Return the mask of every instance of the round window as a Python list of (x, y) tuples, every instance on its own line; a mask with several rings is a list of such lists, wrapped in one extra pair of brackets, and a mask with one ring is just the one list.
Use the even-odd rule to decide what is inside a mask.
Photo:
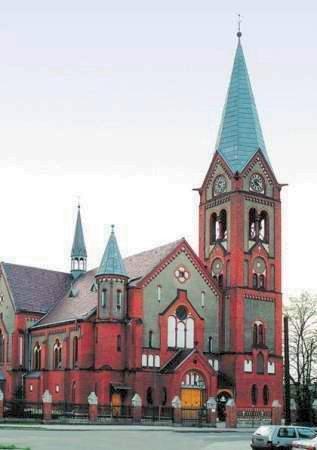
[(179, 320), (185, 320), (187, 317), (187, 308), (186, 310), (185, 306), (179, 306), (176, 310), (176, 315)]

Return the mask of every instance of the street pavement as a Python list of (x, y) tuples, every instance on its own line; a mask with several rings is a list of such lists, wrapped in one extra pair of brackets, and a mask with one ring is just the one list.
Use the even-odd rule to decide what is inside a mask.
[(176, 431), (166, 430), (143, 430), (132, 428), (129, 430), (101, 429), (95, 428), (88, 431), (85, 429), (47, 431), (46, 429), (28, 428), (23, 429), (5, 428), (0, 427), (0, 444), (14, 444), (18, 447), (28, 447), (32, 450), (125, 450), (241, 450), (250, 450), (250, 437), (252, 432), (241, 431), (225, 432), (214, 432), (210, 431), (202, 432), (197, 430), (185, 431), (181, 429)]

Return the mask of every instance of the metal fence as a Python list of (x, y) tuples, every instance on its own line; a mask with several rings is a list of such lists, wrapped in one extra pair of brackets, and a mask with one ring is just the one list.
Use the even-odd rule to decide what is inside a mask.
[(237, 418), (238, 426), (241, 427), (245, 426), (246, 427), (254, 427), (262, 425), (266, 425), (271, 424), (272, 418), (272, 412), (271, 408), (264, 409), (258, 408), (247, 408), (243, 409), (237, 409)]
[(168, 423), (173, 421), (173, 409), (172, 407), (160, 406), (146, 406), (142, 407), (142, 421), (145, 422), (168, 422)]
[(128, 405), (113, 406), (111, 405), (98, 405), (98, 409), (97, 422), (119, 422), (117, 421), (126, 422), (132, 420), (133, 417), (132, 406)]
[(33, 419), (42, 419), (43, 416), (42, 403), (38, 403), (26, 402), (22, 400), (15, 400), (11, 401), (5, 401), (4, 406), (4, 417), (7, 418)]
[(207, 409), (205, 408), (182, 408), (181, 411), (181, 419), (183, 423), (190, 425), (195, 425), (199, 426), (207, 423)]
[(60, 402), (58, 403), (52, 403), (52, 418), (53, 420), (74, 422), (88, 422), (88, 404), (76, 404)]

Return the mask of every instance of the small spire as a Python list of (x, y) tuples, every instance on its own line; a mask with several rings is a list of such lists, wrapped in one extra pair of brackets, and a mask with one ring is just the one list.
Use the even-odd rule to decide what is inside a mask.
[(121, 256), (117, 240), (114, 231), (114, 225), (111, 225), (111, 233), (105, 250), (98, 270), (96, 275), (116, 275), (127, 276), (127, 274), (122, 257)]
[(72, 258), (79, 258), (81, 257), (86, 258), (87, 254), (84, 237), (81, 219), (80, 206), (80, 204), (78, 204), (77, 220), (76, 221), (75, 231), (71, 255)]
[(238, 14), (238, 29), (237, 36), (240, 42), (241, 35), (242, 37), (241, 27), (241, 23), (242, 21), (241, 16), (242, 15)]

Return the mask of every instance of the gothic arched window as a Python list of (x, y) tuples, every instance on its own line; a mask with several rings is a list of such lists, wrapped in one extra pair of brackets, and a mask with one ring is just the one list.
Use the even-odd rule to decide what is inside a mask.
[(41, 347), (39, 343), (37, 342), (33, 350), (33, 369), (36, 370), (41, 370)]
[(152, 387), (148, 387), (146, 394), (147, 401), (148, 405), (152, 405), (153, 403), (153, 391)]
[(182, 305), (177, 308), (176, 312), (176, 316), (169, 316), (167, 324), (167, 339), (168, 347), (187, 348), (194, 348), (194, 344), (195, 326), (194, 319), (188, 315), (187, 309)]
[(78, 338), (76, 335), (73, 339), (73, 367), (76, 367), (78, 363)]
[(266, 384), (263, 388), (263, 401), (264, 405), (268, 405), (269, 403), (269, 389), (267, 385)]
[(227, 213), (225, 209), (221, 210), (219, 217), (219, 232), (218, 239), (221, 240), (226, 240), (227, 238)]
[(264, 242), (268, 242), (269, 240), (269, 219), (268, 215), (266, 211), (262, 211), (260, 214), (259, 219), (259, 239), (263, 241)]
[(257, 227), (256, 222), (257, 224), (256, 215), (257, 215), (256, 212), (255, 208), (251, 208), (249, 211), (249, 239), (251, 240), (255, 240), (257, 235)]
[(210, 244), (211, 244), (215, 243), (217, 236), (217, 217), (216, 213), (213, 213), (210, 218)]
[(151, 329), (149, 332), (149, 347), (152, 348), (153, 344), (153, 332)]
[(252, 385), (251, 392), (251, 401), (252, 405), (256, 405), (257, 404), (257, 400), (258, 394), (257, 387), (254, 383), (254, 385)]
[(265, 329), (263, 323), (259, 321), (258, 321), (254, 323), (253, 328), (253, 345), (256, 346), (265, 346)]
[(59, 340), (57, 339), (56, 339), (53, 350), (53, 368), (56, 369), (61, 368), (62, 362), (62, 346)]

